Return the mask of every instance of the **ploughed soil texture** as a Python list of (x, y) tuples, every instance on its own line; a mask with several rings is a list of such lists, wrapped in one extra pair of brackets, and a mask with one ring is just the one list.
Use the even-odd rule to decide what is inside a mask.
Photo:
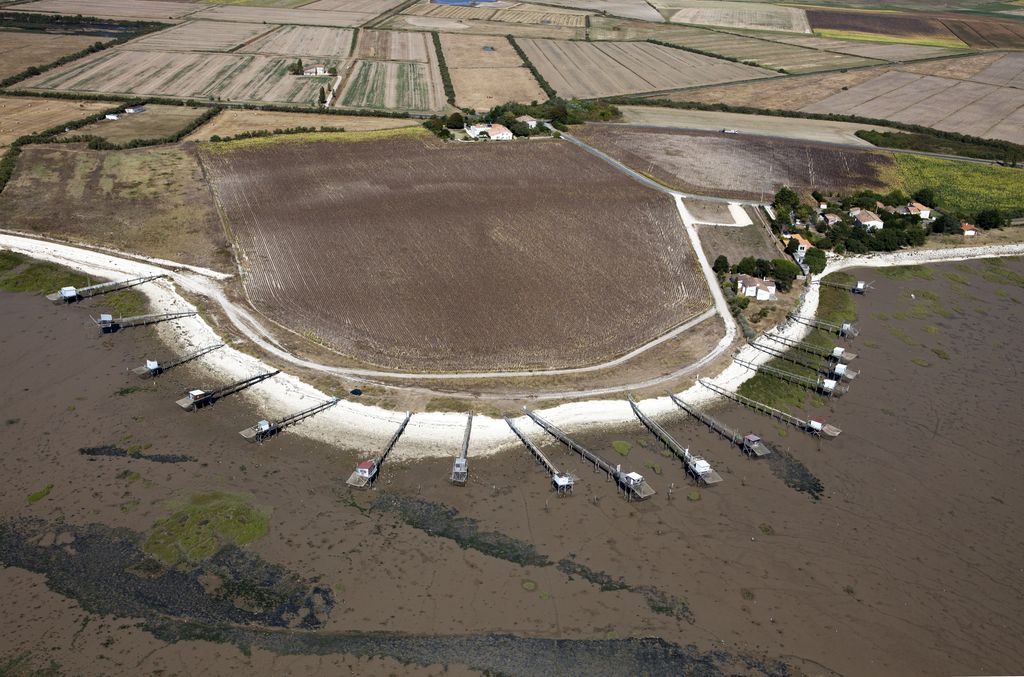
[[(711, 412), (742, 432), (755, 431), (776, 447), (775, 459), (753, 460), (688, 419), (670, 416), (661, 421), (675, 438), (709, 460), (725, 481), (711, 488), (695, 487), (638, 422), (609, 431), (569, 431), (596, 452), (644, 475), (659, 493), (645, 503), (625, 502), (606, 479), (548, 440), (535, 436), (558, 468), (580, 476), (573, 496), (557, 498), (539, 467), (519, 445), (492, 457), (470, 457), (470, 482), (464, 489), (447, 484), (451, 459), (385, 464), (372, 491), (349, 491), (343, 482), (364, 450), (330, 448), (289, 431), (262, 445), (247, 445), (236, 433), (262, 416), (242, 395), (194, 414), (182, 413), (172, 401), (202, 375), (200, 367), (183, 367), (141, 382), (125, 370), (168, 352), (149, 329), (99, 337), (88, 316), (99, 311), (101, 298), (58, 308), (33, 295), (0, 292), (7, 322), (0, 324), (0, 367), (5, 375), (3, 491), (0, 501), (0, 582), (8, 608), (0, 627), (0, 666), (17, 674), (43, 669), (70, 674), (234, 673), (491, 674), (975, 674), (1012, 672), (1024, 658), (1017, 620), (1022, 610), (1019, 477), (1024, 469), (1015, 427), (1023, 387), (1014, 372), (1024, 311), (1024, 260), (1005, 260), (856, 273), (876, 283), (868, 296), (856, 299), (861, 336), (851, 345), (860, 374), (844, 397), (826, 400), (808, 396), (803, 407), (844, 430), (837, 440), (822, 442), (728, 403)], [(237, 545), (204, 522), (178, 540), (185, 558), (169, 567), (151, 547), (153, 536), (173, 530), (199, 496), (250, 505), (266, 522)]]
[(664, 184), (683, 191), (764, 201), (783, 186), (806, 190), (817, 189), (830, 192), (847, 192), (861, 188), (885, 188), (878, 172), (894, 163), (886, 154), (829, 144), (751, 135), (680, 131), (666, 128), (625, 126), (605, 123), (589, 123), (572, 132), (583, 140), (639, 172), (645, 173)]
[(644, 187), (568, 143), (550, 140), (448, 145), (424, 136), (405, 136), (367, 141), (223, 144), (204, 149), (204, 163), (235, 242), (248, 296), (255, 307), (286, 327), (358, 360), (392, 369), (428, 372), (517, 370), (597, 364), (630, 351), (710, 308), (710, 295), (672, 198)]

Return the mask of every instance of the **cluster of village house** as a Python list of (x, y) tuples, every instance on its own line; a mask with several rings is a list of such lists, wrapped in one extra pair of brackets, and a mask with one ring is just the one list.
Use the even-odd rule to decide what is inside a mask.
[[(880, 202), (876, 202), (876, 209), (890, 213), (905, 215), (918, 215), (922, 221), (929, 222), (933, 220), (931, 208), (916, 201), (912, 201), (906, 205), (896, 207), (884, 205)], [(868, 230), (884, 229), (884, 223), (877, 213), (858, 207), (854, 207), (847, 213), (857, 223), (863, 226)], [(841, 222), (842, 218), (836, 213), (824, 211), (829, 207), (824, 203), (820, 205), (821, 212), (820, 221), (830, 228)], [(970, 237), (977, 234), (976, 226), (962, 221), (961, 226), (962, 235)]]
[[(484, 140), (511, 141), (514, 137), (512, 131), (502, 124), (494, 123), (480, 123), (466, 126), (465, 131), (468, 137), (475, 140)], [(537, 128), (538, 120), (528, 115), (523, 115), (516, 118), (516, 121), (527, 125), (531, 130)]]
[[(773, 280), (742, 274), (735, 276), (738, 294), (760, 301), (774, 300), (776, 296), (776, 285)], [(882, 211), (904, 215), (918, 215), (922, 221), (933, 221), (931, 208), (913, 200), (906, 205), (898, 207), (887, 206), (877, 201), (876, 208)], [(847, 213), (854, 221), (869, 230), (883, 229), (885, 224), (875, 212), (858, 207), (854, 207)], [(794, 240), (798, 243), (793, 253), (793, 257), (806, 273), (807, 269), (804, 260), (806, 254), (814, 245), (800, 233), (793, 233), (782, 236), (787, 242)], [(829, 205), (821, 203), (819, 221), (830, 227), (842, 222), (842, 217), (835, 213), (826, 211)], [(976, 226), (962, 221), (960, 230), (965, 237), (971, 237), (977, 234)]]

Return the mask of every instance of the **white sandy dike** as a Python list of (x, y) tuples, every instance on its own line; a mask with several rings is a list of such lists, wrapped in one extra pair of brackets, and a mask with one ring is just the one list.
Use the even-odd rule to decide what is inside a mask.
[[(217, 281), (223, 274), (152, 259), (129, 259), (109, 253), (0, 233), (0, 247), (76, 269), (93, 276), (110, 279), (165, 273), (171, 277), (136, 288), (145, 294), (156, 313), (196, 309), (176, 291), (176, 284), (193, 293), (214, 297), (220, 296)], [(378, 453), (404, 417), (404, 413), (346, 400), (289, 430), (298, 434), (368, 456)], [(460, 450), (467, 416), (457, 413), (416, 413), (390, 458), (397, 460), (453, 456)], [(833, 257), (824, 274), (852, 267), (881, 267), (1024, 255), (1024, 243), (918, 251), (908, 251), (852, 257)], [(326, 394), (292, 375), (282, 373), (241, 393), (268, 419), (279, 418), (329, 398)], [(567, 430), (598, 426), (617, 426), (635, 419), (626, 399), (573, 402), (537, 412), (547, 420)], [(210, 371), (210, 382), (195, 385), (206, 388), (220, 382), (240, 379), (272, 369), (263, 362), (229, 345), (200, 358)], [(161, 337), (176, 351), (182, 352), (222, 340), (199, 315), (158, 325)], [(488, 455), (519, 444), (503, 420), (479, 415), (473, 421), (470, 451), (472, 456)], [(713, 378), (716, 383), (733, 391), (754, 373), (734, 363)], [(679, 411), (667, 396), (640, 401), (644, 413), (656, 416)], [(719, 397), (698, 384), (676, 395), (696, 405), (707, 405)], [(807, 317), (817, 311), (819, 285), (808, 287), (798, 311)], [(538, 442), (544, 441), (544, 432), (523, 414), (514, 421), (520, 430)], [(799, 340), (811, 330), (806, 324), (790, 323), (778, 330), (782, 335)], [(756, 365), (772, 358), (745, 345), (736, 353)]]

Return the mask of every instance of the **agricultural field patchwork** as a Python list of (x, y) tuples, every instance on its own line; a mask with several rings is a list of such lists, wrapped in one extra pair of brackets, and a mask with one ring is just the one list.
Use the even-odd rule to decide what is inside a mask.
[(650, 4), (642, 0), (546, 0), (544, 4), (581, 10), (621, 17), (654, 22), (661, 22), (666, 19)]
[(586, 12), (522, 4), (514, 4), (509, 7), (503, 5), (498, 8), (484, 6), (461, 6), (424, 3), (413, 6), (403, 12), (405, 15), (471, 21), (488, 21), (521, 24), (549, 25), (582, 28), (586, 25)]
[(84, 5), (81, 0), (38, 0), (16, 6), (18, 12), (38, 12), (50, 14), (81, 15), (128, 19), (153, 20), (181, 18), (204, 9), (204, 5), (162, 0), (88, 0), (88, 12), (83, 12)]
[(336, 61), (347, 58), (351, 52), (353, 33), (352, 29), (306, 26), (281, 26), (237, 51), (244, 53), (250, 53), (321, 59)]
[[(371, 19), (376, 15), (357, 12), (309, 9), (304, 7), (292, 9), (284, 8), (246, 6), (238, 5), (222, 5), (212, 7), (208, 6), (193, 17), (210, 20), (290, 25), (304, 25), (334, 27), (355, 27)], [(145, 2), (151, 2), (154, 0), (139, 0)]]
[(325, 127), (342, 128), (347, 131), (356, 132), (418, 126), (419, 120), (398, 118), (291, 112), (228, 109), (221, 112), (212, 120), (203, 125), (185, 139), (198, 142), (209, 140), (212, 136), (229, 137), (249, 132), (268, 131), (298, 127), (317, 128)]
[(368, 20), (394, 8), (401, 4), (403, 0), (314, 0), (316, 1), (302, 4), (302, 9), (311, 10), (340, 11), (365, 14)]
[(32, 66), (39, 66), (50, 63), (65, 55), (72, 54), (88, 47), (96, 42), (106, 40), (95, 36), (52, 34), (37, 32), (6, 30), (0, 30), (0, 51), (3, 55), (0, 65), (0, 79), (15, 75)]
[(445, 144), (421, 133), (372, 141), (204, 145), (204, 162), (240, 253), (246, 288), (255, 306), (274, 319), (366, 363), (411, 370), (487, 370), (584, 365), (606, 360), (647, 342), (710, 307), (710, 295), (672, 200), (635, 182), (570, 144), (549, 140), (502, 144)]
[(652, 39), (706, 52), (776, 70), (781, 69), (789, 73), (801, 73), (876, 65), (884, 63), (878, 60), (770, 41), (766, 39), (758, 38), (695, 27), (627, 21), (604, 17), (594, 17), (591, 21), (591, 40), (643, 40)]
[(393, 109), (426, 112), (443, 110), (446, 99), (442, 83), (435, 63), (396, 62), (359, 60), (355, 62), (354, 68), (336, 102), (337, 106), (376, 109)]
[(924, 45), (889, 43), (875, 43), (863, 41), (832, 39), (808, 36), (773, 36), (765, 38), (777, 42), (867, 58), (889, 61), (908, 61), (918, 59), (924, 59), (957, 54), (958, 50), (942, 47)]
[(971, 47), (984, 49), (997, 48), (1024, 49), (1024, 21), (1000, 21), (980, 19), (961, 20), (957, 17), (943, 18), (943, 24), (959, 39)]
[(1024, 143), (1024, 54), (1007, 54), (987, 68), (965, 80), (897, 71), (888, 72), (802, 108), (805, 112), (850, 114), (917, 124), (970, 135), (1002, 139), (1017, 143)]
[(428, 62), (434, 50), (432, 39), (429, 33), (422, 32), (418, 33), (391, 31), (361, 30), (358, 39), (354, 54), (355, 58), (364, 59)]
[(194, 153), (178, 147), (143, 148), (116, 152), (93, 151), (64, 144), (48, 144), (23, 147), (16, 171), (0, 196), (0, 227), (128, 251), (223, 270), (232, 270), (232, 261), (211, 194)]
[(47, 91), (65, 91), (219, 100), (313, 104), (321, 86), (330, 86), (332, 78), (295, 76), (286, 72), (292, 60), (281, 57), (268, 57), (252, 55), (148, 51), (134, 51), (127, 49), (112, 49), (71, 63), (20, 83), (19, 88)]
[(592, 43), (520, 39), (519, 43), (534, 65), (560, 96), (586, 98), (650, 91), (665, 90), (737, 80), (770, 77), (776, 74), (769, 71), (663, 46), (640, 42), (612, 42)]
[(171, 51), (176, 50), (224, 52), (229, 51), (261, 35), (269, 32), (273, 28), (262, 24), (201, 21), (189, 21), (164, 30), (135, 39), (131, 43), (131, 50), (142, 50)]
[(19, 137), (48, 129), (69, 122), (87, 117), (95, 113), (111, 108), (115, 104), (104, 102), (25, 97), (0, 97), (0, 148), (4, 148)]
[(811, 33), (807, 17), (803, 9), (756, 2), (723, 2), (703, 0), (656, 0), (653, 4), (665, 13), (672, 22), (720, 27), (803, 33)]
[(848, 192), (861, 188), (883, 189), (885, 184), (879, 173), (892, 165), (892, 159), (883, 152), (843, 148), (832, 145), (769, 137), (691, 132), (660, 128), (625, 127), (620, 125), (588, 123), (576, 135), (634, 169), (648, 174), (665, 184), (683, 191), (770, 202), (776, 190), (786, 185), (806, 192), (816, 189), (826, 192)]
[(433, 16), (423, 16), (404, 14), (397, 14), (381, 24), (381, 28), (410, 31), (435, 31), (494, 36), (506, 36), (560, 39), (583, 39), (585, 35), (585, 28), (550, 24), (511, 23), (470, 19), (458, 19)]

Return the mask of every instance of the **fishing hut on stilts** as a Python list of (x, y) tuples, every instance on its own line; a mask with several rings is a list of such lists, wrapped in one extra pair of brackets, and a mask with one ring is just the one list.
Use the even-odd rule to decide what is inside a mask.
[(157, 274), (148, 276), (138, 277), (125, 280), (107, 282), (80, 288), (72, 286), (63, 287), (59, 290), (46, 296), (47, 300), (59, 305), (69, 303), (74, 303), (90, 297), (132, 287), (167, 276), (166, 274)]
[(273, 377), (278, 374), (280, 370), (275, 370), (243, 379), (214, 390), (206, 390), (198, 389), (187, 391), (186, 396), (176, 401), (177, 405), (186, 411), (194, 411), (212, 404), (224, 397), (238, 392), (258, 383)]
[(634, 413), (643, 425), (656, 437), (663, 443), (665, 447), (682, 461), (688, 474), (692, 476), (697, 483), (709, 486), (722, 482), (722, 478), (703, 457), (690, 453), (689, 448), (681, 445), (673, 439), (669, 433), (642, 412), (632, 396), (628, 394), (628, 401)]
[(748, 456), (760, 458), (771, 454), (772, 450), (768, 445), (762, 442), (760, 437), (752, 434), (743, 435), (691, 404), (671, 394), (670, 399), (680, 408), (717, 433), (738, 447)]
[(198, 358), (224, 346), (224, 344), (218, 343), (201, 348), (193, 352), (177, 358), (164, 362), (153, 360), (146, 360), (145, 364), (139, 367), (132, 369), (132, 373), (144, 379), (156, 377), (170, 369)]
[(570, 474), (561, 473), (540, 449), (516, 427), (510, 418), (505, 415), (504, 420), (512, 431), (520, 440), (535, 459), (545, 468), (551, 479), (552, 485), (558, 495), (562, 496), (572, 493), (574, 485), (579, 478)]
[(336, 405), (340, 400), (336, 397), (285, 417), (278, 421), (261, 420), (252, 426), (243, 430), (239, 434), (249, 442), (262, 442), (288, 427), (296, 424)]
[(699, 383), (710, 390), (729, 399), (782, 422), (789, 424), (812, 435), (830, 438), (836, 437), (841, 433), (840, 429), (830, 424), (814, 420), (803, 420), (768, 405), (746, 397), (735, 392), (726, 389), (706, 379), (700, 379)]
[(468, 450), (471, 433), (473, 416), (471, 412), (467, 418), (463, 441), (460, 454), (454, 459), (450, 479), (452, 484), (460, 486), (465, 486), (468, 480)]
[(375, 481), (384, 462), (389, 454), (397, 443), (407, 426), (412, 416), (412, 412), (406, 412), (405, 417), (386, 445), (380, 456), (361, 461), (345, 483), (350, 486), (356, 488), (365, 488)]

